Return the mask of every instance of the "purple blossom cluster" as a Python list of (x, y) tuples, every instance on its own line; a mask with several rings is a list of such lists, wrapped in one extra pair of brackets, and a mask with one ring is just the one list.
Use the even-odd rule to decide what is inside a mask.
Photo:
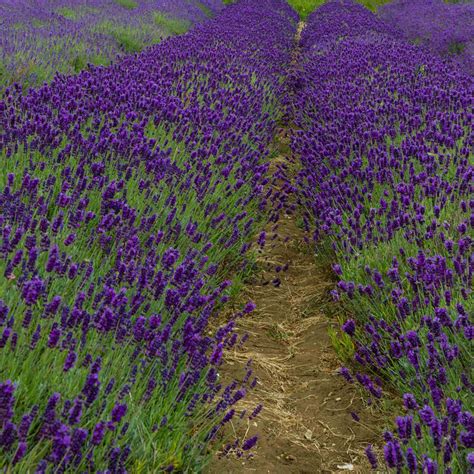
[[(230, 272), (238, 272), (246, 267), (246, 253), (261, 211), (274, 196), (267, 188), (268, 151), (280, 113), (276, 97), (284, 86), (281, 77), (290, 58), (297, 15), (281, 0), (242, 1), (225, 9), (215, 20), (108, 67), (91, 67), (75, 76), (56, 75), (52, 82), (24, 94), (19, 84), (6, 88), (0, 101), (0, 153), (5, 164), (0, 182), (0, 468), (26, 472), (78, 472), (177, 471), (200, 472), (211, 443), (238, 411), (236, 405), (256, 384), (250, 362), (242, 379), (224, 385), (217, 374), (225, 349), (243, 342), (234, 329), (236, 318), (255, 309), (252, 302), (220, 328), (211, 320), (228, 297)], [(241, 440), (241, 450), (251, 449), (257, 439)]]
[(136, 51), (174, 33), (176, 28), (181, 29), (204, 20), (209, 16), (220, 11), (223, 5), (220, 0), (79, 0), (0, 0), (0, 89), (16, 81), (28, 85), (39, 85), (43, 82), (52, 78), (56, 71), (64, 73), (73, 73), (85, 68), (88, 63), (105, 65), (115, 60), (117, 56)]
[(474, 75), (474, 5), (471, 1), (421, 0), (396, 0), (384, 6), (379, 10), (381, 17), (388, 23), (402, 31), (407, 38), (418, 44), (424, 44), (442, 56), (450, 57), (462, 67), (469, 74)]
[[(450, 62), (405, 40), (395, 29), (362, 7), (349, 0), (330, 1), (312, 14), (303, 33), (301, 57), (291, 80), (296, 131), (292, 140), (292, 150), (301, 167), (295, 184), (300, 204), (305, 208), (304, 219), (306, 228), (313, 233), (316, 245), (329, 245), (338, 262), (332, 267), (340, 280), (332, 295), (344, 302), (353, 316), (342, 325), (346, 346), (354, 347), (355, 375), (345, 368), (340, 373), (350, 382), (357, 380), (367, 391), (371, 400), (382, 398), (385, 385), (393, 387), (403, 394), (405, 412), (396, 418), (395, 429), (388, 429), (384, 436), (386, 466), (399, 472), (456, 473), (472, 471), (474, 436), (472, 361), (472, 341), (474, 336), (473, 259), (474, 190), (472, 98), (474, 87), (472, 78)], [(377, 467), (377, 458), (369, 446), (366, 452), (373, 467)]]

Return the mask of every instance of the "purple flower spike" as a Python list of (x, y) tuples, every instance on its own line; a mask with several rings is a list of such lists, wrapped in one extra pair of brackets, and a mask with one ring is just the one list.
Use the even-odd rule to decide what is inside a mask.
[(342, 330), (347, 334), (352, 337), (355, 333), (356, 326), (355, 322), (351, 319), (348, 319), (342, 326)]
[(25, 456), (27, 449), (27, 443), (23, 441), (22, 441), (18, 443), (17, 449), (14, 456), (12, 463), (15, 465)]
[(247, 315), (248, 314), (252, 312), (256, 309), (257, 305), (254, 302), (250, 301), (245, 305), (244, 311)]
[(105, 435), (107, 428), (107, 424), (103, 422), (99, 422), (95, 427), (93, 431), (91, 442), (94, 446), (100, 445)]
[(242, 446), (242, 450), (247, 451), (251, 449), (256, 445), (258, 440), (258, 436), (253, 436), (245, 441)]
[(0, 428), (7, 422), (12, 420), (13, 414), (14, 397), (15, 387), (13, 383), (9, 380), (8, 380), (0, 385)]
[(127, 411), (127, 405), (123, 404), (116, 404), (112, 410), (111, 417), (113, 423), (120, 423), (120, 422), (125, 415)]
[(415, 395), (413, 395), (409, 393), (405, 393), (403, 396), (403, 401), (406, 409), (409, 410), (414, 410), (418, 408), (418, 405), (414, 396)]
[(366, 455), (372, 468), (373, 469), (377, 469), (378, 465), (377, 458), (374, 452), (373, 451), (372, 445), (368, 445), (366, 449), (365, 450)]

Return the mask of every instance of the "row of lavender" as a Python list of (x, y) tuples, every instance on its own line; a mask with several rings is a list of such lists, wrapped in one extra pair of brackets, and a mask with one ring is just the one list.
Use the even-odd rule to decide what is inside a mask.
[[(474, 305), (472, 290), (474, 266), (472, 230), (474, 226), (472, 97), (474, 82), (451, 63), (406, 42), (384, 22), (362, 7), (348, 0), (330, 1), (311, 15), (302, 37), (302, 58), (293, 81), (296, 129), (291, 147), (301, 167), (296, 183), (306, 228), (313, 232), (316, 244), (334, 255), (337, 262), (333, 267), (340, 280), (333, 296), (344, 301), (352, 317), (344, 323), (342, 336), (335, 341), (341, 353), (353, 355), (358, 368), (352, 373), (344, 367), (342, 374), (351, 382), (355, 379), (367, 390), (373, 402), (383, 396), (384, 388), (403, 394), (404, 407), (396, 419), (395, 429), (385, 431), (385, 464), (399, 472), (462, 473), (473, 470), (474, 454), (473, 382), (471, 373)], [(375, 468), (377, 460), (370, 446), (367, 453)]]
[(381, 17), (388, 23), (401, 30), (408, 39), (418, 44), (422, 44), (430, 48), (440, 55), (450, 57), (462, 67), (468, 73), (474, 76), (474, 3), (469, 0), (395, 0), (382, 7), (379, 11)]
[(106, 65), (115, 60), (117, 56), (140, 51), (144, 47), (157, 43), (164, 37), (185, 31), (194, 23), (198, 23), (221, 10), (223, 6), (221, 0), (64, 0), (0, 0), (0, 89), (16, 81), (28, 86), (40, 85), (45, 81), (49, 81), (57, 71), (64, 73), (74, 73), (85, 68), (87, 64)]
[[(268, 149), (279, 114), (276, 98), (291, 49), (296, 18), (286, 3), (278, 0), (242, 1), (225, 9), (218, 18), (107, 68), (94, 66), (75, 76), (57, 75), (51, 83), (23, 94), (19, 85), (6, 89), (0, 102), (0, 154), (3, 165), (0, 188), (0, 468), (20, 472), (158, 472), (166, 469), (200, 473), (212, 450), (210, 445), (228, 421), (256, 415), (236, 412), (234, 406), (255, 384), (250, 364), (242, 379), (223, 386), (218, 373), (224, 348), (243, 343), (234, 331), (235, 317), (217, 330), (211, 320), (232, 290), (228, 274), (245, 270), (249, 244), (260, 210), (272, 196), (265, 191)], [(256, 439), (236, 440), (234, 449), (249, 450)], [(242, 311), (253, 311), (251, 302)]]

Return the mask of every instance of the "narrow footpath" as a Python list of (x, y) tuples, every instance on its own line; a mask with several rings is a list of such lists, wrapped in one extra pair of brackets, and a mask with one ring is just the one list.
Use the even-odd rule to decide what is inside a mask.
[[(255, 242), (259, 271), (243, 290), (242, 301), (253, 300), (258, 308), (247, 317), (238, 321), (239, 331), (250, 335), (243, 348), (227, 353), (221, 372), (224, 378), (241, 378), (245, 372), (245, 365), (250, 358), (253, 362), (253, 370), (260, 382), (239, 407), (251, 411), (260, 403), (264, 408), (254, 421), (236, 433), (240, 439), (259, 434), (259, 441), (250, 458), (238, 457), (232, 454), (214, 460), (208, 470), (209, 474), (269, 473), (273, 474), (371, 472), (364, 453), (364, 448), (377, 440), (376, 428), (377, 418), (365, 404), (357, 387), (349, 384), (337, 373), (341, 365), (331, 344), (327, 329), (338, 324), (330, 315), (335, 309), (329, 293), (336, 285), (329, 269), (318, 263), (314, 250), (305, 240), (305, 233), (298, 225), (297, 216), (283, 212), (277, 225), (271, 221), (266, 228), (267, 244), (262, 248)], [(290, 169), (289, 151), (290, 129), (284, 129), (278, 135), (275, 145), (279, 155), (272, 163), (273, 173), (282, 167)], [(303, 25), (299, 25), (296, 48)], [(279, 187), (278, 179), (272, 185)]]

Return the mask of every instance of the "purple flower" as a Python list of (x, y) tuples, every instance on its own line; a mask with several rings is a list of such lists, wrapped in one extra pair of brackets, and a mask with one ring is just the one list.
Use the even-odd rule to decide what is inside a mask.
[(474, 448), (474, 430), (470, 431), (464, 431), (460, 433), (459, 438), (460, 442), (467, 448), (472, 449)]
[(351, 319), (348, 319), (342, 326), (342, 330), (347, 334), (352, 337), (355, 334), (356, 326), (355, 322)]
[(77, 355), (74, 351), (70, 351), (67, 356), (63, 367), (63, 371), (66, 372), (67, 372), (74, 366), (77, 359)]
[(69, 412), (69, 417), (68, 421), (70, 425), (74, 425), (79, 423), (81, 419), (82, 415), (82, 402), (80, 399), (76, 399), (74, 402), (73, 406)]
[(68, 427), (64, 424), (60, 424), (54, 434), (52, 442), (52, 450), (50, 456), (51, 461), (57, 463), (61, 461), (64, 457), (67, 451), (71, 444), (71, 440), (70, 431)]
[(54, 324), (52, 328), (50, 333), (48, 337), (48, 348), (52, 348), (56, 347), (59, 341), (61, 335), (61, 331), (57, 325), (57, 323)]
[(235, 394), (233, 399), (233, 403), (235, 403), (241, 399), (245, 397), (246, 393), (245, 389), (239, 389)]
[(31, 338), (30, 347), (31, 350), (33, 350), (36, 346), (39, 341), (41, 334), (41, 325), (38, 324)]
[(411, 447), (408, 447), (406, 453), (407, 467), (408, 467), (410, 474), (415, 474), (419, 471), (417, 471), (418, 467), (417, 459), (415, 453)]
[(48, 462), (47, 461), (43, 459), (38, 464), (36, 468), (35, 474), (45, 474), (47, 470), (48, 466)]
[(261, 411), (263, 409), (263, 405), (262, 404), (258, 404), (250, 416), (250, 419), (252, 419), (258, 416), (258, 415)]
[(345, 367), (341, 367), (339, 370), (339, 374), (343, 376), (349, 383), (353, 383), (354, 380), (351, 375), (349, 369), (348, 369)]
[(88, 431), (84, 429), (80, 428), (76, 428), (73, 432), (71, 439), (70, 449), (72, 454), (75, 458), (76, 462), (82, 460), (82, 448), (86, 441), (88, 436)]
[(36, 304), (36, 303), (42, 294), (44, 290), (44, 283), (39, 277), (34, 277), (33, 279), (26, 282), (23, 287), (22, 295), (27, 305), (31, 306), (32, 305)]
[(430, 425), (435, 418), (435, 415), (431, 407), (427, 405), (423, 405), (425, 406), (420, 410), (419, 409), (419, 414), (421, 419), (426, 425)]
[(404, 417), (397, 417), (396, 420), (397, 428), (400, 439), (404, 440), (408, 440), (410, 439), (412, 435), (413, 419), (411, 416), (406, 416)]
[(60, 398), (60, 393), (54, 393), (49, 399), (46, 406), (42, 419), (41, 436), (45, 438), (49, 438), (53, 437), (56, 432), (56, 427), (55, 427), (57, 420), (56, 408), (59, 402)]
[(247, 451), (253, 448), (256, 444), (258, 440), (258, 436), (253, 436), (245, 441), (242, 446), (243, 451)]
[(120, 423), (120, 422), (125, 415), (127, 411), (127, 405), (125, 404), (116, 404), (112, 410), (111, 414), (111, 418), (113, 423)]
[(248, 314), (252, 312), (256, 309), (257, 305), (254, 302), (250, 301), (245, 305), (244, 312), (244, 313)]
[(76, 234), (74, 233), (72, 233), (68, 235), (64, 241), (64, 245), (67, 246), (69, 246), (73, 244), (76, 239)]
[(438, 474), (438, 466), (437, 462), (429, 458), (427, 458), (424, 462), (423, 466), (424, 470), (424, 473), (426, 470), (426, 474)]
[(334, 264), (332, 267), (333, 271), (338, 275), (341, 276), (342, 274), (342, 269), (340, 265), (338, 264)]
[(219, 343), (216, 347), (211, 355), (209, 360), (212, 365), (219, 365), (221, 361), (223, 354), (223, 343)]
[(18, 435), (16, 426), (11, 421), (7, 421), (3, 424), (3, 428), (0, 432), (0, 446), (6, 451), (10, 451), (17, 440)]
[(351, 416), (354, 420), (354, 421), (359, 422), (360, 420), (360, 418), (356, 412), (351, 412), (351, 414), (350, 412)]
[(331, 296), (333, 300), (334, 301), (336, 302), (340, 300), (340, 296), (339, 292), (335, 289), (334, 289), (330, 291)]
[(62, 300), (61, 296), (57, 295), (55, 296), (54, 296), (50, 303), (46, 306), (45, 311), (47, 314), (51, 315), (55, 315), (57, 312)]
[(14, 465), (15, 465), (25, 456), (27, 449), (27, 443), (24, 441), (20, 441), (18, 444), (12, 463)]
[(12, 420), (13, 416), (14, 397), (15, 387), (13, 383), (9, 380), (8, 380), (0, 385), (0, 428), (7, 422)]
[(365, 450), (366, 455), (372, 468), (373, 469), (377, 469), (378, 465), (377, 458), (374, 452), (373, 451), (372, 445), (368, 445)]
[(403, 396), (403, 400), (405, 408), (408, 410), (414, 410), (418, 408), (418, 405), (415, 398), (413, 394), (409, 393), (405, 393)]
[(98, 422), (100, 423), (97, 423), (93, 431), (91, 442), (95, 446), (99, 445), (102, 441), (105, 435), (107, 428), (107, 424), (103, 422)]
[(99, 393), (100, 383), (98, 375), (91, 370), (91, 373), (87, 377), (85, 384), (82, 390), (83, 395), (84, 393), (86, 405), (90, 405), (96, 400)]
[(222, 424), (225, 424), (230, 421), (233, 417), (235, 413), (235, 411), (236, 410), (232, 409), (226, 413), (222, 420)]
[(179, 251), (173, 248), (168, 248), (163, 255), (162, 259), (164, 267), (168, 269), (171, 269), (174, 264), (175, 264), (179, 257), (180, 256)]
[(390, 441), (385, 445), (384, 450), (385, 461), (386, 461), (388, 467), (394, 468), (398, 467), (398, 468), (404, 465), (404, 460), (402, 452), (400, 446), (396, 440), (394, 441)]
[(28, 435), (31, 425), (33, 421), (36, 417), (38, 413), (38, 407), (36, 404), (32, 409), (30, 413), (23, 415), (22, 419), (18, 428), (19, 439), (25, 441)]

